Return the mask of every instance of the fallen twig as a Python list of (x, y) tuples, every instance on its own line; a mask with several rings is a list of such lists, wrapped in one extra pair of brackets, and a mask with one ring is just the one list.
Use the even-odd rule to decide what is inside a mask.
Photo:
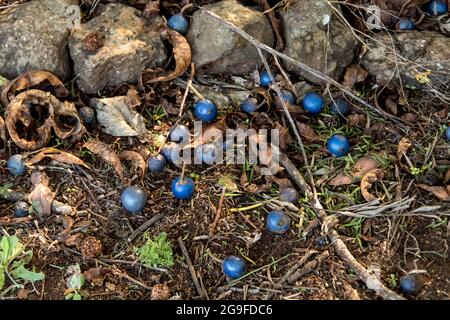
[(162, 216), (161, 214), (157, 214), (148, 220), (134, 231), (128, 238), (128, 242), (130, 243), (138, 236), (142, 233), (146, 231), (149, 227), (159, 220)]
[(307, 263), (299, 270), (298, 270), (288, 277), (287, 281), (290, 283), (293, 283), (306, 274), (312, 271), (318, 267), (323, 261), (329, 257), (329, 253), (327, 249), (318, 256), (313, 260)]
[(216, 212), (216, 215), (214, 220), (210, 228), (210, 237), (213, 237), (215, 230), (220, 219), (223, 203), (225, 195), (226, 189), (224, 186), (222, 189), (221, 198), (220, 198)]
[(197, 278), (196, 273), (191, 260), (189, 256), (188, 252), (181, 237), (178, 240), (179, 245), (184, 257), (185, 257), (192, 278), (197, 291), (201, 298), (205, 298), (207, 296), (206, 295), (203, 291)]

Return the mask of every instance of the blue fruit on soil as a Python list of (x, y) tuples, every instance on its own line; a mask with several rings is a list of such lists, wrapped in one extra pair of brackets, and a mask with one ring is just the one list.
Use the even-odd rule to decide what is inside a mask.
[(339, 157), (344, 156), (348, 153), (350, 149), (350, 145), (349, 141), (345, 136), (338, 134), (334, 134), (328, 139), (327, 144), (327, 150), (334, 156)]
[(403, 292), (407, 294), (412, 295), (417, 294), (420, 290), (422, 285), (419, 276), (416, 274), (412, 273), (406, 275), (401, 278), (400, 279), (400, 287)]
[(182, 181), (180, 176), (172, 182), (171, 189), (173, 196), (178, 199), (183, 200), (187, 200), (191, 198), (194, 192), (195, 186), (194, 182), (191, 178), (185, 177)]
[(237, 279), (240, 278), (245, 275), (247, 268), (245, 261), (241, 258), (237, 256), (232, 255), (224, 259), (222, 264), (222, 268), (225, 275), (233, 279)]
[(176, 142), (178, 143), (182, 142), (184, 143), (182, 144), (189, 143), (190, 139), (190, 134), (189, 130), (186, 126), (182, 125), (176, 125), (178, 126), (172, 128), (170, 132), (170, 139), (172, 142)]
[(161, 154), (165, 157), (166, 161), (169, 162), (173, 163), (174, 161), (174, 154), (175, 148), (176, 150), (178, 146), (176, 143), (172, 142), (169, 142), (165, 144), (161, 150)]
[(448, 10), (448, 6), (446, 1), (431, 1), (428, 5), (428, 13), (433, 16), (438, 16), (446, 14)]
[(137, 186), (130, 186), (125, 188), (122, 193), (120, 198), (123, 208), (132, 213), (137, 213), (143, 210), (146, 204), (147, 200), (147, 193), (141, 188)]
[(95, 112), (92, 108), (86, 106), (82, 106), (78, 111), (79, 115), (81, 119), (84, 124), (90, 126), (94, 125), (96, 121)]
[(293, 93), (291, 91), (287, 90), (281, 90), (282, 96), (285, 102), (286, 102), (293, 105), (295, 104), (295, 97)]
[(241, 110), (246, 113), (250, 114), (256, 111), (257, 107), (257, 99), (255, 98), (247, 98), (247, 99), (243, 101), (240, 105)]
[(183, 35), (187, 35), (189, 28), (189, 24), (186, 18), (182, 15), (177, 14), (171, 17), (168, 21), (168, 27), (178, 32)]
[(12, 156), (11, 156), (7, 162), (7, 168), (11, 174), (16, 175), (23, 175), (26, 171), (26, 167), (21, 154), (16, 154)]
[(156, 155), (150, 156), (148, 160), (148, 168), (150, 172), (155, 173), (159, 173), (163, 171), (165, 167), (166, 163), (166, 160), (164, 156), (160, 154), (158, 154)]
[(450, 126), (447, 126), (446, 130), (445, 131), (446, 139), (450, 141)]
[(414, 22), (412, 20), (404, 18), (402, 18), (399, 20), (398, 27), (399, 25), (399, 30), (414, 30), (416, 26)]
[(320, 94), (313, 92), (311, 92), (306, 94), (303, 100), (303, 106), (305, 110), (314, 115), (316, 115), (322, 112), (324, 108), (324, 99)]
[(208, 144), (201, 145), (196, 147), (195, 152), (197, 159), (201, 160), (201, 162), (208, 164), (213, 164), (216, 159), (218, 152), (216, 145), (212, 143), (208, 143)]
[(298, 202), (299, 198), (299, 194), (295, 188), (289, 187), (283, 187), (285, 188), (281, 188), (280, 193), (279, 200), (285, 202), (294, 203)]
[(14, 208), (14, 213), (16, 217), (25, 217), (29, 215), (29, 208), (28, 204), (22, 201), (19, 201), (15, 203)]
[(206, 100), (202, 100), (195, 103), (194, 110), (195, 115), (202, 121), (205, 122), (211, 122), (215, 120), (218, 114), (218, 110), (217, 107), (212, 101), (205, 99)]
[(349, 114), (350, 110), (350, 106), (348, 102), (346, 100), (338, 99), (339, 100), (335, 100), (331, 107), (331, 112), (338, 115), (345, 116)]
[(278, 234), (282, 234), (288, 231), (290, 226), (291, 221), (289, 217), (285, 212), (281, 211), (272, 211), (268, 213), (267, 219), (266, 226), (269, 231)]
[[(267, 71), (264, 71), (260, 73), (260, 86), (266, 88), (268, 88), (272, 82), (272, 81)], [(272, 74), (275, 78), (275, 74), (273, 73)]]

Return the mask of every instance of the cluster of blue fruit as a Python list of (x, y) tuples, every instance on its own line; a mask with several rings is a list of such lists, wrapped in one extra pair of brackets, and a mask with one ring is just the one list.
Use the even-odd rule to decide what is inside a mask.
[[(446, 1), (444, 0), (433, 0), (435, 1), (430, 1), (427, 6), (427, 10), (428, 14), (434, 17), (442, 16), (443, 15), (447, 14), (448, 10), (448, 5)], [(403, 17), (399, 19), (398, 24), (398, 29), (401, 30), (413, 30), (417, 27), (416, 26), (415, 22), (411, 19)]]

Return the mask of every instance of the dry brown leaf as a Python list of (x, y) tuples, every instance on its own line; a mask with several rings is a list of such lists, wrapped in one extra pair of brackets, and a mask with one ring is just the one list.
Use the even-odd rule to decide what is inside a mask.
[(355, 127), (360, 125), (366, 122), (366, 118), (364, 114), (352, 114), (347, 117), (349, 127)]
[(31, 165), (39, 162), (43, 159), (47, 157), (59, 162), (67, 164), (74, 164), (83, 166), (89, 169), (89, 167), (84, 161), (80, 159), (76, 156), (72, 154), (50, 147), (51, 148), (46, 148), (41, 151), (31, 159), (27, 161), (27, 165)]
[(96, 140), (91, 140), (82, 146), (101, 157), (107, 162), (112, 165), (118, 174), (120, 179), (123, 180), (123, 168), (119, 157), (111, 147), (104, 143), (100, 141)]
[(287, 145), (291, 143), (292, 142), (292, 138), (289, 133), (289, 129), (288, 128), (283, 126), (278, 122), (275, 123), (275, 128), (273, 129), (278, 129), (279, 131), (279, 147), (281, 150), (285, 150)]
[(53, 127), (56, 134), (59, 138), (64, 139), (71, 137), (73, 141), (79, 140), (86, 131), (79, 116), (74, 104), (69, 102), (65, 101), (54, 106)]
[(400, 141), (397, 148), (397, 159), (401, 164), (401, 161), (404, 156), (409, 149), (412, 145), (411, 141), (406, 137), (403, 137)]
[(191, 49), (185, 37), (179, 33), (165, 26), (160, 33), (162, 37), (169, 40), (173, 47), (173, 53), (176, 65), (175, 70), (164, 76), (157, 77), (148, 81), (148, 83), (166, 82), (174, 79), (183, 74), (187, 70), (190, 65), (191, 61)]
[(445, 184), (449, 182), (450, 180), (450, 167), (445, 174), (444, 176), (443, 183)]
[(344, 173), (339, 174), (328, 183), (331, 186), (337, 186), (346, 185), (357, 182), (368, 172), (374, 169), (378, 168), (378, 163), (370, 156), (366, 156), (361, 158), (355, 163), (353, 167), (353, 171), (351, 175), (348, 175)]
[(347, 87), (351, 89), (354, 85), (355, 83), (364, 81), (366, 78), (368, 74), (368, 72), (360, 66), (358, 65), (352, 65), (348, 67), (347, 67), (342, 84)]
[(145, 176), (147, 168), (146, 162), (145, 161), (141, 154), (137, 152), (129, 150), (127, 150), (120, 153), (119, 158), (122, 160), (131, 161), (134, 169), (138, 168), (140, 169), (142, 174), (141, 178), (143, 179)]
[(87, 281), (94, 284), (95, 285), (99, 286), (103, 285), (103, 283), (107, 274), (111, 272), (111, 269), (105, 268), (101, 266), (100, 267), (92, 268), (88, 270), (83, 273), (84, 276)]
[(296, 121), (296, 125), (299, 131), (300, 136), (301, 136), (307, 140), (308, 142), (321, 141), (323, 140), (311, 127), (304, 123), (303, 123)]
[(384, 177), (384, 173), (383, 170), (379, 169), (375, 169), (370, 171), (364, 175), (361, 181), (361, 192), (365, 200), (368, 202), (378, 199), (373, 194), (369, 193), (369, 190), (374, 182), (380, 180)]
[(55, 196), (55, 193), (51, 191), (48, 185), (49, 183), (47, 175), (43, 172), (34, 172), (31, 176), (31, 182), (33, 186), (33, 190), (29, 193), (28, 199), (32, 206), (35, 212), (42, 216), (51, 213), (51, 205), (53, 200)]
[(387, 97), (385, 103), (387, 109), (391, 114), (396, 115), (398, 114), (398, 105), (397, 100), (398, 100), (396, 96), (391, 95)]
[(141, 105), (141, 100), (138, 92), (134, 86), (132, 86), (128, 89), (127, 94), (127, 95), (125, 99), (125, 103), (132, 109), (133, 109), (138, 106)]
[(450, 185), (446, 185), (448, 186), (446, 188), (441, 186), (429, 186), (425, 184), (418, 184), (417, 186), (422, 189), (426, 191), (430, 192), (440, 200), (443, 201), (450, 201)]
[(1, 94), (1, 101), (6, 107), (14, 97), (17, 91), (27, 90), (37, 86), (44, 83), (44, 82), (48, 82), (52, 87), (54, 92), (57, 97), (66, 97), (68, 94), (68, 90), (65, 88), (63, 83), (53, 74), (49, 72), (45, 71), (30, 71), (18, 76), (13, 80), (9, 82), (7, 86), (3, 90)]
[(348, 185), (352, 183), (353, 182), (353, 178), (351, 176), (344, 173), (339, 173), (338, 175), (328, 182), (328, 185), (335, 187), (337, 186)]

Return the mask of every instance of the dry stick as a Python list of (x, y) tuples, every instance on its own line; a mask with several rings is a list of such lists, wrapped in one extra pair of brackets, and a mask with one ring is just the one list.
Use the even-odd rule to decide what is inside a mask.
[(161, 214), (157, 214), (148, 220), (134, 231), (128, 238), (128, 242), (130, 243), (138, 236), (145, 231), (152, 225), (161, 218), (162, 218), (162, 215)]
[(222, 190), (221, 198), (220, 198), (216, 212), (216, 215), (214, 220), (211, 226), (210, 231), (210, 237), (213, 237), (215, 230), (220, 219), (222, 208), (223, 203), (225, 195), (226, 189), (227, 188), (223, 187)]
[(306, 274), (312, 271), (318, 267), (324, 260), (328, 258), (330, 254), (329, 254), (328, 250), (326, 250), (323, 252), (316, 258), (314, 260), (307, 263), (302, 268), (291, 275), (287, 279), (289, 283), (293, 283)]
[(351, 90), (325, 74), (324, 73), (290, 57), (282, 53), (277, 51), (263, 43), (262, 43), (244, 31), (240, 29), (232, 23), (220, 17), (214, 13), (201, 7), (199, 9), (208, 16), (235, 32), (251, 43), (257, 48), (264, 50), (283, 59), (305, 71), (327, 83), (330, 83), (363, 105), (401, 125), (404, 126), (403, 121), (382, 110), (376, 108), (356, 95)]
[(178, 240), (179, 245), (185, 258), (189, 268), (195, 287), (201, 298), (205, 298), (206, 295), (203, 291), (197, 278), (196, 273), (191, 260), (188, 253), (183, 241), (181, 237), (179, 237)]

